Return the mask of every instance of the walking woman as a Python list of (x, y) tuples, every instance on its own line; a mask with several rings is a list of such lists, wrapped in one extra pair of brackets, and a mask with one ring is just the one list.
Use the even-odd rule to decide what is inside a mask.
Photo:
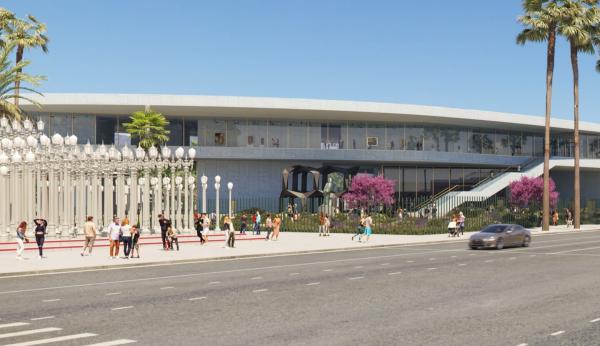
[(109, 249), (110, 256), (113, 260), (117, 258), (119, 251), (119, 243), (121, 228), (119, 221), (120, 221), (118, 217), (115, 217), (108, 230), (109, 244), (110, 242)]
[(275, 241), (278, 240), (278, 236), (279, 236), (282, 219), (281, 218), (279, 215), (276, 215), (273, 221), (273, 236), (272, 234), (271, 240)]
[[(134, 224), (131, 228), (132, 240), (132, 245), (131, 254), (130, 258), (140, 258), (139, 253), (139, 240), (140, 234), (139, 229)], [(137, 257), (134, 256), (135, 253), (137, 253)]]
[(224, 230), (226, 231), (227, 241), (227, 247), (230, 248), (234, 248), (235, 240), (235, 231), (233, 225), (229, 216), (225, 216), (224, 221)]
[(324, 236), (325, 224), (325, 216), (323, 212), (321, 212), (319, 216), (319, 230), (318, 228), (319, 233), (319, 237)]
[(124, 253), (124, 259), (129, 259), (129, 257), (132, 245), (132, 240), (131, 225), (130, 227), (129, 222), (128, 218), (125, 218), (122, 223), (121, 226), (121, 238), (123, 243)]
[(37, 247), (38, 245), (39, 257), (41, 259), (46, 257), (43, 254), (43, 247), (45, 239), (45, 235), (47, 234), (46, 230), (48, 224), (46, 220), (41, 218), (37, 218), (33, 220), (33, 221), (35, 225), (35, 230), (34, 230), (36, 241)]
[(323, 236), (330, 236), (329, 231), (331, 223), (330, 224), (330, 219), (328, 215), (329, 214), (325, 214), (323, 224), (324, 233)]
[(21, 260), (23, 259), (22, 254), (23, 250), (24, 252), (25, 247), (24, 243), (28, 243), (29, 241), (25, 234), (26, 233), (27, 223), (23, 220), (18, 226), (16, 233), (17, 237), (16, 240), (17, 244), (16, 255), (16, 259)]

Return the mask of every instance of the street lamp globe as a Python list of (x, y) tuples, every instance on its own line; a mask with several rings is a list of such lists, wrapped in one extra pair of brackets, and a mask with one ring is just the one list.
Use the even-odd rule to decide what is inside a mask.
[(216, 176), (215, 177), (215, 181), (216, 183), (220, 183), (221, 179), (222, 178), (218, 175)]
[(153, 186), (157, 185), (159, 181), (160, 180), (156, 177), (152, 177), (150, 180), (150, 184)]
[(228, 189), (231, 190), (233, 189), (233, 183), (231, 182), (230, 181), (227, 185)]
[(146, 154), (143, 148), (140, 147), (142, 146), (138, 146), (135, 152), (136, 157), (138, 160), (142, 160), (144, 159)]
[(170, 148), (165, 145), (161, 150), (161, 154), (163, 158), (168, 159), (170, 157), (171, 153), (171, 152)]
[(183, 179), (181, 176), (177, 176), (175, 179), (175, 183), (176, 185), (180, 185), (182, 183)]
[(194, 184), (195, 180), (195, 177), (191, 176), (189, 176), (188, 179), (188, 184)]
[(193, 148), (189, 148), (188, 151), (188, 156), (190, 159), (194, 159), (196, 155), (196, 150)]
[(39, 120), (36, 125), (37, 125), (38, 132), (39, 131), (43, 131), (44, 129), (45, 124), (44, 123), (42, 120)]
[(16, 137), (13, 139), (13, 143), (15, 147), (19, 148), (23, 148), (25, 145), (26, 144), (24, 140), (20, 137)]
[(38, 147), (37, 146), (37, 139), (34, 137), (30, 135), (26, 138), (27, 145), (32, 148)]
[(74, 134), (70, 136), (70, 145), (73, 146), (77, 145), (78, 139), (78, 137)]
[(22, 160), (22, 158), (19, 152), (17, 151), (15, 151), (11, 158), (11, 161), (14, 163), (20, 163)]
[(6, 128), (8, 125), (8, 120), (4, 115), (0, 120), (0, 126), (3, 126), (1, 127)]
[(3, 138), (1, 141), (2, 148), (4, 149), (8, 149), (8, 150), (12, 149), (13, 143), (9, 138)]
[(49, 147), (51, 145), (51, 141), (49, 137), (47, 137), (44, 133), (42, 136), (41, 134), (39, 141), (40, 139), (40, 144), (45, 147)]
[(4, 176), (8, 174), (8, 167), (6, 166), (0, 166), (0, 175), (3, 175)]
[(27, 130), (31, 130), (33, 126), (32, 122), (30, 121), (32, 120), (26, 119), (23, 122), (23, 127)]
[(35, 155), (30, 149), (29, 152), (26, 154), (25, 159), (28, 163), (34, 162), (35, 158)]
[(219, 190), (220, 188), (220, 183), (215, 183), (214, 186), (215, 190)]
[(164, 177), (162, 180), (163, 185), (165, 185), (165, 186), (170, 184), (170, 180), (171, 181), (169, 177)]
[(139, 185), (141, 186), (145, 185), (146, 181), (146, 180), (144, 177), (140, 177), (138, 180)]
[(201, 178), (201, 182), (203, 185), (207, 184), (208, 180), (208, 177), (206, 175), (202, 175)]
[(52, 144), (56, 145), (57, 146), (62, 146), (64, 143), (63, 137), (59, 134), (57, 133), (52, 136)]
[(158, 157), (158, 151), (157, 149), (154, 145), (149, 148), (148, 153), (149, 157), (154, 160), (155, 159)]
[(7, 164), (9, 160), (9, 159), (5, 152), (1, 151), (3, 152), (0, 152), (0, 164)]
[(180, 147), (176, 149), (175, 154), (176, 158), (179, 159), (183, 158), (184, 154), (185, 153), (183, 148), (181, 147)]

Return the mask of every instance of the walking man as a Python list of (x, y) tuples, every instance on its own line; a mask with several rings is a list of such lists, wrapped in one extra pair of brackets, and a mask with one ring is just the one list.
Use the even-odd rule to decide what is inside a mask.
[(48, 224), (46, 220), (41, 218), (37, 218), (33, 220), (33, 221), (35, 225), (35, 237), (39, 252), (39, 258), (41, 259), (46, 257), (43, 254), (43, 249), (45, 238), (46, 233), (47, 235), (46, 229)]
[(97, 233), (97, 228), (93, 221), (93, 216), (88, 216), (85, 224), (84, 225), (84, 230), (85, 240), (83, 248), (80, 255), (84, 257), (86, 249), (89, 249), (87, 254), (91, 255), (93, 247)]
[(265, 225), (267, 232), (267, 234), (265, 239), (267, 242), (270, 238), (270, 237), (273, 227), (273, 223), (270, 214), (267, 214), (267, 219), (266, 217)]
[(165, 250), (167, 250), (168, 243), (167, 238), (167, 233), (168, 229), (171, 225), (171, 221), (170, 220), (165, 218), (163, 214), (158, 215), (159, 219), (159, 223), (161, 230), (161, 237), (164, 251)]
[(260, 230), (261, 216), (258, 210), (256, 212), (255, 218), (254, 231), (255, 235), (260, 235)]

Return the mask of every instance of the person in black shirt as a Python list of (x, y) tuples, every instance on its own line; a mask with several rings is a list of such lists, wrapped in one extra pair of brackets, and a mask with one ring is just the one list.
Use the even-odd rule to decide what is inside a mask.
[(168, 246), (167, 236), (167, 232), (170, 226), (171, 226), (171, 222), (170, 220), (165, 218), (163, 214), (161, 214), (157, 217), (159, 217), (159, 223), (161, 230), (161, 235), (163, 247), (164, 250), (166, 250)]
[(35, 233), (36, 242), (38, 247), (39, 253), (39, 259), (44, 258), (43, 253), (43, 247), (45, 239), (46, 231), (47, 226), (48, 224), (46, 220), (41, 218), (37, 218), (33, 220), (35, 227), (34, 233)]

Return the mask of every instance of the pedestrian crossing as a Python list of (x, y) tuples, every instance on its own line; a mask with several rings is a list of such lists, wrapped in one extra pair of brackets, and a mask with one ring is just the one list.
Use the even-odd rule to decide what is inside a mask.
[(76, 343), (89, 346), (115, 346), (136, 343), (136, 340), (126, 339), (117, 339), (104, 341), (102, 335), (87, 332), (71, 334), (59, 327), (46, 327), (42, 328), (34, 327), (28, 322), (13, 322), (0, 324), (0, 346), (20, 346), (51, 345), (59, 345), (64, 342), (68, 342), (70, 346)]

